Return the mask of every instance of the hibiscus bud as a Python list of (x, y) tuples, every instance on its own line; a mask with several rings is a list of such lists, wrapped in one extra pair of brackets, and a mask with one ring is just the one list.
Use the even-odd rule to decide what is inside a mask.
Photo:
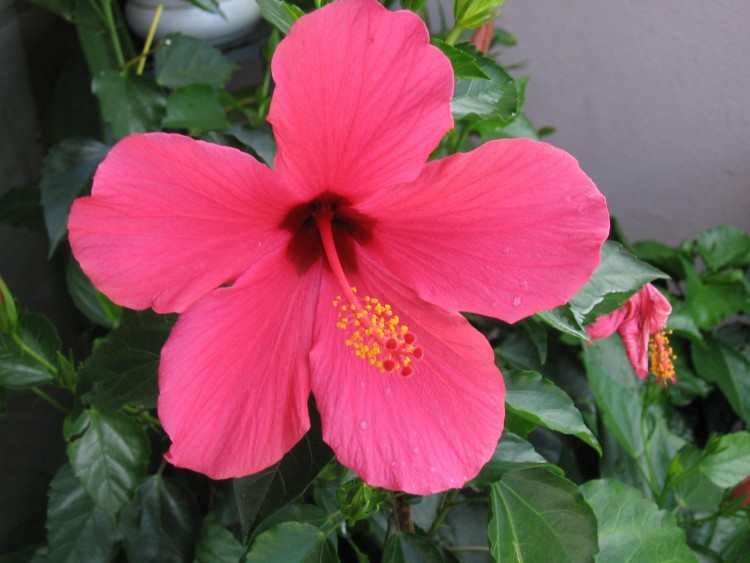
[(750, 503), (750, 476), (749, 476), (741, 482), (734, 490), (731, 494), (732, 499), (742, 499), (742, 508), (747, 507)]
[(405, 9), (410, 10), (414, 12), (419, 12), (424, 6), (427, 0), (401, 0), (401, 6)]
[(459, 27), (466, 29), (473, 29), (481, 26), (496, 19), (499, 14), (499, 7), (503, 4), (504, 0), (454, 0), (454, 12), (456, 23)]
[(477, 49), (479, 51), (483, 53), (488, 53), (491, 46), (494, 35), (494, 22), (488, 22), (475, 30), (470, 39), (470, 41)]
[(15, 303), (15, 301), (3, 279), (0, 276), (0, 332), (11, 332), (15, 327), (18, 319), (18, 315)]

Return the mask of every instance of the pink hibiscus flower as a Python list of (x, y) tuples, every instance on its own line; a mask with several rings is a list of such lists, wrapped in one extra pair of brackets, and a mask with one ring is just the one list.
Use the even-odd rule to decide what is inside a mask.
[(571, 156), (546, 144), (525, 140), (494, 141), (472, 152), (425, 164), (427, 157), (453, 124), (450, 107), (454, 80), (449, 60), (430, 44), (424, 23), (410, 11), (391, 13), (374, 0), (340, 0), (299, 19), (277, 49), (271, 66), (276, 86), (269, 117), (279, 147), (273, 170), (237, 150), (170, 134), (134, 134), (116, 145), (97, 171), (91, 196), (75, 201), (69, 223), (72, 251), (96, 286), (116, 302), (130, 308), (182, 313), (161, 354), (158, 414), (173, 444), (166, 457), (173, 463), (220, 479), (254, 473), (276, 463), (309, 429), (308, 398), (312, 391), (321, 417), (324, 438), (340, 460), (372, 485), (424, 494), (462, 485), (489, 459), (503, 430), (505, 390), (489, 344), (457, 311), (470, 311), (513, 321), (565, 302), (590, 278), (609, 227), (605, 200)]
[(731, 493), (731, 498), (736, 499), (742, 499), (741, 507), (743, 508), (749, 506), (750, 506), (750, 476), (742, 481)]
[(659, 382), (665, 385), (675, 382), (675, 371), (672, 361), (675, 357), (669, 344), (668, 334), (664, 329), (672, 309), (669, 301), (649, 282), (637, 293), (627, 300), (623, 306), (611, 313), (597, 318), (595, 322), (587, 328), (587, 334), (592, 339), (607, 338), (616, 331), (620, 334), (629, 360), (638, 377), (643, 379), (648, 376), (649, 368)]

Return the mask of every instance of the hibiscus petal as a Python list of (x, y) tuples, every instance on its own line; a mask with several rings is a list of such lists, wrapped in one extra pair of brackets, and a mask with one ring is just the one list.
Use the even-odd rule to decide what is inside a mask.
[(238, 277), (258, 255), (284, 242), (289, 236), (276, 228), (291, 200), (270, 170), (248, 155), (234, 149), (206, 143), (175, 134), (144, 134), (130, 136), (117, 144), (97, 170), (91, 196), (78, 199), (73, 206), (69, 221), (70, 241), (74, 255), (97, 287), (117, 303), (135, 309), (152, 307), (159, 312), (182, 311), (213, 289)]
[(476, 312), (513, 322), (539, 311), (553, 308), (568, 301), (589, 278), (600, 260), (600, 248), (608, 233), (609, 219), (604, 198), (570, 155), (547, 144), (524, 139), (493, 141), (469, 153), (456, 155), (428, 164), (416, 182), (377, 195), (358, 205), (358, 210), (375, 219), (374, 240), (369, 249), (400, 279), (415, 289), (421, 298), (446, 308)]
[(492, 455), (503, 429), (505, 389), (501, 374), (494, 364), (494, 355), (486, 339), (461, 316), (422, 301), (410, 290), (386, 273), (378, 271), (369, 260), (360, 257), (360, 280), (355, 280), (360, 296), (368, 294), (388, 303), (417, 338), (424, 351), (423, 358), (412, 363), (415, 372), (407, 379), (396, 373), (383, 373), (354, 355), (352, 348), (345, 345), (347, 333), (336, 327), (337, 315), (330, 298), (340, 291), (330, 275), (323, 276), (311, 355), (312, 389), (321, 415), (324, 440), (332, 447), (340, 461), (358, 474), (369, 484), (416, 494), (427, 494), (462, 485), (475, 476)]
[(454, 125), (449, 108), (453, 90), (453, 73), (448, 59), (437, 49), (429, 45), (429, 34), (423, 22), (409, 11), (390, 12), (373, 0), (339, 0), (298, 20), (276, 50), (272, 63), (273, 76), (277, 85), (268, 117), (278, 144), (276, 170), (293, 177), (314, 196), (322, 190), (329, 190), (345, 195), (353, 190), (360, 194), (372, 189), (414, 179), (441, 138)]
[(198, 302), (180, 317), (162, 352), (160, 370), (159, 417), (173, 444), (166, 457), (173, 464), (203, 473), (215, 479), (237, 477), (257, 472), (277, 462), (309, 429), (307, 402), (310, 391), (308, 357), (321, 268), (311, 268), (301, 279), (292, 265), (277, 252), (264, 258), (232, 287), (218, 289)]

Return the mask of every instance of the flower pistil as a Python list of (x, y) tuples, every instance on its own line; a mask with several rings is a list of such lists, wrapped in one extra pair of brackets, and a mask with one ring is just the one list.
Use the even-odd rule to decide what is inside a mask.
[(317, 208), (313, 214), (316, 222), (325, 254), (334, 276), (342, 290), (342, 295), (338, 295), (331, 303), (338, 311), (337, 327), (349, 334), (344, 344), (353, 348), (355, 355), (385, 373), (397, 373), (403, 377), (409, 377), (414, 373), (413, 362), (422, 358), (424, 354), (423, 348), (416, 344), (416, 337), (402, 321), (389, 304), (381, 303), (379, 299), (368, 295), (361, 301), (357, 296), (357, 288), (349, 284), (338, 256), (332, 230), (332, 222), (333, 212), (330, 207), (325, 205)]
[(670, 383), (674, 383), (676, 379), (673, 361), (676, 357), (670, 345), (668, 335), (672, 332), (662, 330), (651, 336), (649, 342), (649, 359), (650, 369), (658, 381), (666, 387)]

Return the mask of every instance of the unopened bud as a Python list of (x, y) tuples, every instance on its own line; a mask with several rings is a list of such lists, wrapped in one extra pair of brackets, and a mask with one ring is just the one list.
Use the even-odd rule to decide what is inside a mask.
[(454, 14), (457, 25), (464, 29), (473, 29), (495, 20), (499, 14), (499, 9), (505, 0), (454, 0)]

